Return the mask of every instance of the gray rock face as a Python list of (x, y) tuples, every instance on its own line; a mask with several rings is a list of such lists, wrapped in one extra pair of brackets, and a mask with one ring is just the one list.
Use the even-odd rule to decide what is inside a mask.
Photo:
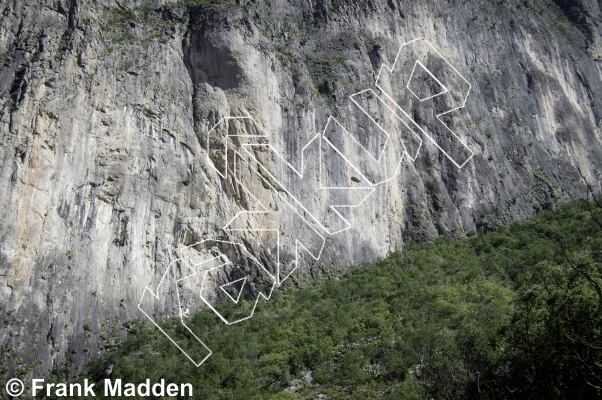
[[(42, 362), (32, 369), (36, 377), (64, 360), (80, 366), (120, 333), (114, 327), (120, 322), (143, 317), (137, 306), (145, 287), (157, 287), (168, 265), (189, 250), (184, 247), (208, 238), (239, 241), (273, 273), (279, 261), (284, 271), (292, 271), (295, 239), (311, 243), (314, 230), (326, 239), (318, 261), (302, 250), (297, 270), (288, 278), (291, 285), (328, 275), (333, 268), (361, 263), (402, 248), (405, 242), (445, 235), (464, 235), (483, 226), (516, 220), (582, 194), (579, 171), (599, 190), (602, 153), (601, 8), (595, 0), (468, 1), (241, 1), (229, 3), (147, 1), (16, 0), (0, 3), (0, 164), (0, 343), (22, 357), (9, 368)], [(363, 97), (355, 102), (349, 97), (368, 88), (379, 98), (396, 101), (417, 125), (431, 130), (437, 109), (449, 108), (456, 98), (429, 106), (406, 95), (394, 81), (375, 86), (382, 65), (392, 66), (401, 44), (421, 36), (438, 50), (425, 58), (425, 68), (444, 77), (447, 61), (472, 85), (465, 107), (431, 131), (434, 142), (418, 130), (419, 142), (413, 143), (392, 109), (378, 104), (378, 99)], [(267, 146), (253, 146), (238, 173), (245, 184), (219, 173), (227, 164), (219, 147), (229, 134), (252, 134), (263, 129)], [(237, 222), (248, 228), (266, 227), (279, 232), (285, 249), (279, 258), (274, 253), (274, 237), (258, 232), (229, 232), (222, 229), (241, 211), (255, 210), (259, 201), (270, 212)], [(335, 213), (327, 206), (357, 202), (355, 195), (386, 176), (362, 205)], [(256, 125), (224, 128), (212, 137), (210, 131), (223, 117), (252, 117)], [(168, 293), (152, 306), (161, 319), (178, 311), (176, 298)], [(442, 89), (421, 69), (412, 85), (425, 96)], [(315, 186), (319, 175), (330, 185), (359, 189), (327, 192)], [(468, 159), (462, 144), (474, 154), (460, 170), (443, 152)], [(405, 150), (410, 154), (423, 141), (414, 161), (403, 155), (399, 176), (390, 175)], [(379, 155), (385, 144), (392, 146), (383, 164), (374, 164), (366, 154)], [(388, 144), (374, 123), (397, 130)], [(301, 179), (278, 156), (307, 172)], [(308, 209), (294, 213), (294, 199), (301, 199)], [(235, 140), (229, 146), (243, 155), (244, 142)], [(359, 102), (374, 112), (371, 120), (357, 107)], [(350, 228), (334, 234), (342, 219), (348, 220)], [(451, 142), (447, 127), (458, 134), (456, 145)], [(308, 213), (318, 217), (307, 228)], [(312, 143), (317, 134), (323, 137), (321, 144)]]

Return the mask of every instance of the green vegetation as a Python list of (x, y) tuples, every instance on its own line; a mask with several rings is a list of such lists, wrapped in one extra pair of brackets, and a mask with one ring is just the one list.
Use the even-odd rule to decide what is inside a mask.
[(119, 243), (122, 247), (129, 238), (129, 235), (126, 229), (122, 229), (119, 236)]
[(5, 68), (10, 67), (14, 59), (14, 57), (11, 53), (7, 52), (3, 52), (5, 53), (0, 54), (0, 71), (4, 69)]
[[(139, 320), (123, 325), (130, 332), (122, 342), (111, 345), (100, 359), (92, 362), (77, 379), (103, 380), (106, 367), (114, 365), (111, 378), (122, 378), (124, 382), (139, 383), (150, 377), (163, 378), (169, 382), (194, 384), (195, 399), (305, 399), (324, 393), (330, 399), (417, 398), (450, 399), (526, 399), (599, 398), (602, 373), (602, 224), (602, 208), (582, 201), (540, 214), (528, 221), (500, 227), (461, 239), (440, 238), (430, 243), (414, 243), (382, 260), (348, 270), (341, 279), (333, 279), (309, 288), (277, 291), (269, 302), (260, 301), (253, 318), (230, 327), (206, 310), (190, 319), (191, 328), (214, 352), (202, 367), (195, 367), (156, 329)], [(161, 323), (169, 333), (186, 339), (186, 330), (174, 319)], [(55, 371), (56, 380), (66, 379)]]
[(10, 113), (11, 112), (16, 111), (18, 108), (12, 98), (8, 98), (4, 103), (4, 107), (8, 109)]
[(194, 174), (188, 174), (187, 177), (179, 182), (180, 183), (185, 184), (183, 185), (188, 186), (193, 180), (195, 176)]

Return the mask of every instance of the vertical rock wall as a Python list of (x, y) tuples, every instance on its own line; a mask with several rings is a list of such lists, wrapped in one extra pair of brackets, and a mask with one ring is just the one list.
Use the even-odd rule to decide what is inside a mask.
[[(464, 235), (480, 227), (516, 220), (581, 194), (579, 171), (599, 189), (602, 152), (601, 120), (600, 7), (595, 1), (572, 2), (535, 0), (494, 3), (487, 1), (296, 1), (196, 3), (89, 1), (13, 1), (0, 4), (0, 166), (0, 344), (15, 351), (23, 360), (10, 368), (40, 361), (36, 374), (64, 361), (79, 365), (99, 353), (118, 323), (142, 316), (136, 306), (145, 286), (156, 286), (167, 264), (178, 257), (177, 248), (202, 240), (226, 236), (221, 228), (247, 205), (230, 181), (220, 178), (207, 156), (206, 133), (224, 116), (251, 116), (268, 133), (270, 143), (295, 166), (301, 165), (301, 150), (334, 117), (351, 131), (359, 125), (358, 110), (348, 96), (374, 86), (381, 64), (391, 65), (401, 43), (423, 36), (472, 84), (460, 135), (475, 156), (460, 170), (426, 139), (415, 162), (403, 162), (400, 176), (378, 188), (364, 205), (347, 213), (352, 228), (328, 238), (320, 261), (305, 260), (295, 280), (318, 278), (334, 266), (346, 266), (384, 256), (410, 240), (423, 240), (442, 235)], [(177, 304), (171, 297), (155, 309), (170, 316)], [(283, 233), (295, 223), (290, 215), (273, 222)], [(267, 262), (274, 258), (259, 246), (248, 250)], [(353, 170), (327, 171), (352, 183)], [(276, 195), (256, 184), (266, 204)], [(261, 161), (276, 168), (276, 160), (266, 158)], [(361, 153), (349, 162), (362, 164)], [(298, 195), (311, 195), (300, 188)]]

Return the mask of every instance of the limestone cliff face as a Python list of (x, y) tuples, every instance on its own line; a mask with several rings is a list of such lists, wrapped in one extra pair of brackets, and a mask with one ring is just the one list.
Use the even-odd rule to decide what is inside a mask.
[[(299, 183), (266, 148), (253, 150), (261, 164), (278, 171), (293, 188), (288, 192), (272, 188), (257, 176), (249, 178), (251, 197), (234, 180), (220, 177), (220, 157), (213, 152), (225, 135), (212, 139), (209, 130), (224, 117), (249, 116), (268, 135), (266, 141), (295, 166), (301, 166), (303, 148), (326, 127), (331, 115), (351, 132), (372, 130), (349, 95), (373, 88), (382, 63), (391, 66), (401, 43), (424, 36), (472, 86), (464, 110), (448, 122), (474, 156), (460, 169), (424, 136), (416, 160), (403, 159), (399, 176), (379, 186), (362, 206), (342, 211), (351, 228), (327, 237), (319, 260), (304, 256), (290, 282), (319, 277), (333, 267), (361, 263), (402, 248), (404, 242), (444, 235), (464, 235), (482, 226), (524, 218), (539, 209), (581, 194), (579, 171), (599, 189), (602, 154), (601, 7), (595, 0), (467, 1), (308, 1), (170, 2), (165, 1), (5, 0), (0, 5), (0, 168), (0, 344), (16, 351), (25, 364), (38, 361), (37, 374), (64, 360), (79, 364), (97, 355), (115, 323), (141, 317), (137, 304), (145, 287), (156, 287), (167, 265), (181, 255), (177, 249), (203, 239), (233, 238), (221, 229), (240, 211), (250, 210), (258, 200), (277, 217), (260, 216), (247, 222), (250, 227), (270, 226), (290, 241), (300, 234), (303, 222), (285, 211), (287, 195), (305, 198), (324, 219), (324, 227), (339, 224), (308, 182)], [(371, 182), (344, 163), (322, 163), (330, 181), (348, 186), (370, 187)], [(272, 241), (251, 235), (236, 239), (245, 243), (249, 252), (273, 267)], [(178, 302), (169, 296), (154, 306), (157, 312), (173, 312)], [(382, 139), (358, 138), (375, 155), (383, 145)], [(346, 157), (355, 166), (364, 164), (364, 155), (350, 150)], [(433, 119), (414, 105), (409, 105), (417, 122)], [(343, 147), (349, 145), (336, 129), (329, 140)], [(377, 119), (392, 120), (386, 111)], [(251, 133), (249, 125), (238, 134)]]

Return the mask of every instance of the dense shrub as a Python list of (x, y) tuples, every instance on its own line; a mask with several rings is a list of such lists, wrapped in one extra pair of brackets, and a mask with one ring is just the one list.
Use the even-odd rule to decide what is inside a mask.
[[(100, 381), (108, 365), (114, 366), (111, 378), (135, 383), (154, 377), (178, 383), (194, 383), (196, 399), (313, 398), (321, 392), (331, 398), (433, 398), (437, 399), (540, 398), (600, 398), (602, 331), (600, 279), (601, 268), (602, 232), (583, 203), (573, 203), (525, 221), (459, 240), (441, 238), (429, 243), (414, 243), (382, 260), (351, 269), (341, 280), (329, 280), (310, 288), (278, 291), (269, 302), (260, 302), (253, 318), (230, 327), (206, 310), (192, 317), (190, 325), (215, 353), (197, 369), (157, 330), (140, 321), (131, 321), (127, 338), (100, 359), (91, 363), (81, 376)], [(177, 321), (166, 321), (163, 329), (184, 337), (185, 333)], [(602, 212), (596, 209), (593, 215), (600, 219)]]

